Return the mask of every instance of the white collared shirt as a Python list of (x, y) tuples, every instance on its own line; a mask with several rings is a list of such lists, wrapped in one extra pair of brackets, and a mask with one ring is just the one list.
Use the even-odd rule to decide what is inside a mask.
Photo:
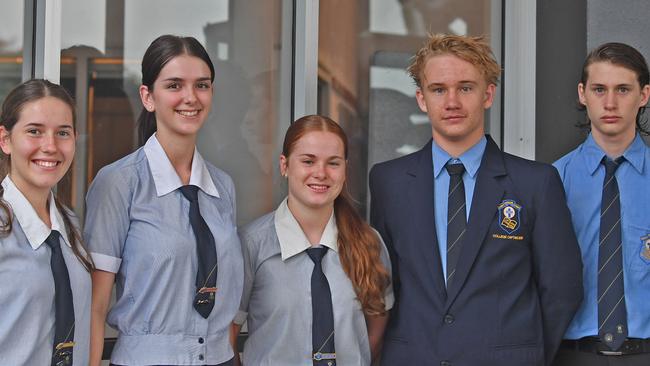
[(33, 207), (8, 175), (1, 183), (4, 191), (2, 199), (11, 207), (13, 218), (11, 234), (0, 238), (0, 308), (2, 312), (0, 319), (0, 360), (7, 365), (50, 365), (54, 339), (55, 310), (54, 305), (55, 286), (50, 264), (51, 248), (43, 243), (53, 230), (57, 230), (65, 244), (60, 246), (68, 271), (72, 290), (75, 322), (73, 365), (87, 365), (89, 358), (91, 284), (90, 275), (73, 253), (61, 214), (56, 207), (52, 193), (49, 198), (50, 228), (40, 218)]

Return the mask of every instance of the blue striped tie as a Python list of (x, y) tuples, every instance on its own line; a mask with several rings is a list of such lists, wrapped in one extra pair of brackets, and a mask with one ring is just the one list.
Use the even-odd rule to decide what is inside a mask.
[(321, 261), (328, 249), (324, 247), (307, 248), (307, 253), (314, 263), (311, 279), (312, 303), (312, 317), (313, 315), (312, 331), (313, 365), (336, 366), (336, 356), (334, 342), (334, 322), (331, 292), (328, 281), (322, 269)]
[(621, 157), (613, 161), (605, 157), (603, 161), (606, 171), (603, 188), (601, 205), (598, 280), (598, 322), (600, 339), (613, 351), (619, 349), (628, 334), (626, 310), (624, 292), (624, 281), (622, 259), (621, 217), (618, 186), (615, 171), (625, 158)]
[(448, 289), (453, 279), (461, 249), (462, 239), (466, 229), (466, 212), (465, 191), (462, 177), (465, 170), (462, 163), (455, 164), (449, 163), (445, 167), (450, 177), (448, 198), (447, 235), (447, 257), (446, 276)]

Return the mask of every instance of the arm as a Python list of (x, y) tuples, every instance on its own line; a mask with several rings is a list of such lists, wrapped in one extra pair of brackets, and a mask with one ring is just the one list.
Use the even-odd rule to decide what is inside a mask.
[(545, 186), (538, 190), (536, 201), (538, 206), (534, 224), (532, 245), (534, 274), (538, 289), (543, 320), (544, 343), (546, 365), (551, 363), (567, 328), (582, 300), (583, 295), (582, 276), (582, 264), (580, 251), (574, 231), (569, 210), (567, 206), (563, 187), (557, 171), (552, 168), (551, 172), (547, 174)]
[(230, 339), (231, 345), (233, 349), (234, 355), (234, 366), (242, 366), (241, 361), (239, 356), (239, 352), (237, 346), (237, 340), (242, 326), (233, 322), (232, 324), (231, 322), (230, 335)]
[(376, 364), (380, 356), (383, 343), (383, 337), (384, 331), (388, 322), (389, 316), (387, 311), (382, 315), (365, 315), (365, 319), (366, 321), (370, 348), (371, 352), (372, 364)]
[(99, 270), (95, 270), (92, 274), (92, 293), (91, 316), (90, 351), (90, 365), (95, 366), (99, 366), (101, 363), (104, 341), (105, 321), (110, 301), (111, 293), (115, 277), (114, 273)]

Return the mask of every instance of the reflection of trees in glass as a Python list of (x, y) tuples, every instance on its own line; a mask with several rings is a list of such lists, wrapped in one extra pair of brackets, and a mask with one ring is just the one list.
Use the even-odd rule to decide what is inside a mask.
[(21, 55), (22, 51), (20, 49), (12, 51), (11, 46), (17, 42), (14, 41), (0, 38), (0, 103), (2, 102), (11, 89), (21, 82), (22, 64), (18, 61), (17, 57)]

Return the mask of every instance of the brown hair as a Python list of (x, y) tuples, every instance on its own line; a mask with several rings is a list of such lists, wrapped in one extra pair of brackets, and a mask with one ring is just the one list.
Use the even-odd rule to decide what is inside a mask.
[[(591, 51), (586, 58), (583, 65), (580, 82), (586, 87), (589, 76), (589, 66), (594, 63), (601, 62), (608, 62), (614, 65), (623, 67), (635, 73), (637, 77), (637, 80), (641, 89), (650, 83), (650, 72), (646, 60), (642, 54), (632, 46), (622, 43), (612, 42), (603, 44)], [(650, 131), (647, 127), (647, 120), (643, 117), (647, 106), (643, 106), (638, 109), (636, 117), (636, 127), (639, 132), (645, 135), (650, 135)], [(590, 120), (587, 118), (586, 122), (578, 124), (578, 127), (583, 127), (590, 128)], [(585, 111), (586, 107), (578, 102), (579, 110)]]
[(426, 43), (416, 53), (413, 57), (407, 71), (414, 81), (417, 87), (422, 88), (422, 77), (426, 63), (430, 58), (439, 55), (450, 54), (470, 63), (479, 69), (488, 84), (497, 84), (501, 69), (496, 61), (491, 49), (484, 37), (475, 37), (440, 34), (430, 34)]
[[(70, 96), (63, 87), (46, 80), (40, 79), (31, 79), (17, 86), (8, 94), (3, 103), (0, 114), (0, 124), (10, 133), (17, 122), (18, 122), (23, 109), (26, 104), (39, 100), (46, 97), (54, 97), (65, 103), (69, 107), (74, 119), (74, 102)], [(80, 233), (73, 225), (71, 216), (67, 208), (62, 205), (55, 196), (55, 204), (62, 216), (65, 228), (69, 238), (73, 253), (82, 264), (89, 273), (94, 267), (92, 260), (83, 246)], [(4, 189), (0, 185), (0, 210), (4, 211), (6, 217), (5, 221), (0, 222), (0, 235), (10, 235), (12, 228), (12, 211), (10, 206), (2, 197), (4, 193)], [(10, 156), (2, 154), (0, 164), (3, 177), (9, 170)]]
[[(361, 217), (353, 206), (347, 192), (345, 183), (342, 192), (334, 201), (334, 210), (338, 233), (338, 240), (339, 256), (343, 269), (351, 281), (365, 314), (378, 315), (385, 313), (384, 292), (389, 284), (389, 275), (380, 258), (382, 249), (380, 240), (377, 234)], [(297, 120), (289, 127), (284, 140), (282, 154), (288, 158), (297, 142), (307, 133), (317, 131), (332, 132), (342, 140), (344, 147), (344, 155), (347, 160), (348, 153), (348, 143), (346, 134), (338, 124), (327, 117), (316, 115), (308, 115)]]

